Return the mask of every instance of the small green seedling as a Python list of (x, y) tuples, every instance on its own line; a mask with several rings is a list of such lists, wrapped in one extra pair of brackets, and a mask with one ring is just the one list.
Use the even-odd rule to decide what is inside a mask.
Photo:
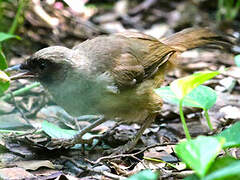
[[(213, 130), (212, 125), (209, 118), (208, 111), (216, 102), (217, 96), (216, 92), (211, 88), (203, 85), (199, 85), (199, 86), (192, 90), (189, 94), (185, 96), (183, 102), (183, 106), (188, 107), (194, 107), (203, 109), (204, 113), (210, 129)], [(157, 89), (155, 89), (155, 91), (164, 101), (169, 103), (178, 105), (180, 100), (179, 99), (173, 92), (170, 88), (169, 86), (168, 86)]]
[[(187, 139), (190, 140), (191, 138), (189, 131), (187, 127), (182, 108), (183, 106), (184, 99), (190, 92), (201, 84), (210, 79), (221, 73), (218, 71), (207, 71), (205, 72), (201, 72), (182, 78), (176, 80), (171, 83), (170, 86), (171, 91), (174, 93), (178, 101), (180, 117), (182, 122), (184, 131)], [(203, 101), (205, 101), (205, 97), (204, 97), (198, 102), (200, 107), (205, 110), (205, 115), (207, 119), (210, 128), (212, 128), (209, 118), (207, 113), (206, 113), (209, 108), (210, 107), (216, 102), (214, 92), (206, 88), (201, 88), (204, 89), (203, 91), (207, 91), (212, 94), (211, 101), (206, 103)], [(200, 94), (198, 89), (195, 93), (192, 94), (195, 95), (191, 98), (198, 101), (199, 97), (198, 94)], [(195, 97), (196, 93), (198, 95)]]
[(179, 157), (192, 169), (194, 170), (199, 177), (204, 177), (206, 174), (211, 165), (221, 150), (224, 143), (224, 138), (207, 137), (203, 136), (200, 136), (196, 138), (196, 139), (183, 142), (179, 144), (175, 147), (175, 151), (178, 156)]
[(180, 100), (182, 99), (188, 94), (195, 88), (201, 84), (202, 84), (206, 81), (220, 74), (220, 72), (218, 71), (205, 71), (203, 72), (199, 72), (189, 76), (182, 78), (176, 80), (171, 83), (170, 86), (171, 89), (176, 95)]
[(238, 135), (240, 128), (240, 122), (237, 122), (229, 128), (225, 130), (216, 136), (211, 137), (201, 136), (193, 140), (187, 141), (182, 142), (175, 147), (175, 152), (188, 166), (194, 170), (196, 174), (185, 178), (188, 180), (198, 180), (202, 179), (207, 180), (213, 180), (220, 179), (218, 180), (232, 179), (230, 178), (236, 179), (240, 179), (240, 170), (239, 172), (240, 165), (240, 161), (232, 157), (224, 157), (216, 159), (216, 158), (221, 150), (231, 147), (240, 147), (240, 136)]

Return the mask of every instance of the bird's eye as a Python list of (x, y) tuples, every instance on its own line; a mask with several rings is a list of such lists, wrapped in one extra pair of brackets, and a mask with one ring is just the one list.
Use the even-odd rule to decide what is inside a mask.
[(39, 69), (42, 70), (44, 70), (46, 68), (46, 64), (44, 63), (40, 63), (39, 65)]

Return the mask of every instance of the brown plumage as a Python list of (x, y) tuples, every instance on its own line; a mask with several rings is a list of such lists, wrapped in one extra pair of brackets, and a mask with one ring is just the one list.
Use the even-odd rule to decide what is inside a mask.
[[(82, 43), (70, 49), (63, 47), (55, 46), (43, 49), (37, 52), (21, 65), (20, 69), (28, 71), (28, 74), (34, 75), (49, 92), (57, 103), (73, 116), (78, 116), (90, 114), (104, 115), (105, 119), (90, 126), (73, 139), (72, 143), (84, 142), (81, 138), (84, 133), (106, 120), (111, 119), (127, 123), (137, 123), (143, 125), (136, 138), (131, 145), (131, 149), (135, 145), (145, 129), (153, 122), (157, 114), (161, 111), (162, 102), (160, 98), (154, 93), (153, 89), (159, 87), (162, 83), (164, 79), (164, 75), (169, 69), (176, 59), (178, 55), (186, 50), (206, 45), (213, 45), (218, 47), (222, 47), (229, 44), (227, 40), (211, 31), (205, 28), (190, 28), (163, 39), (159, 40), (155, 38), (141, 33), (133, 32), (120, 33), (108, 36), (100, 36)], [(129, 151), (129, 148), (124, 149)]]

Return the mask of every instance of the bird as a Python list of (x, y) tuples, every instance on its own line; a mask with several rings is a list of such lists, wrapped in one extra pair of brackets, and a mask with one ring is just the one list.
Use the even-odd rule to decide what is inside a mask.
[(120, 149), (124, 152), (132, 150), (135, 146), (146, 128), (152, 124), (160, 111), (163, 103), (162, 99), (154, 92), (154, 89), (160, 87), (164, 80), (164, 76), (175, 65), (179, 55), (185, 51), (203, 46), (220, 48), (228, 46), (230, 42), (227, 38), (207, 28), (188, 28), (169, 36), (159, 39), (143, 33), (130, 31), (100, 36), (85, 41), (71, 48), (60, 46), (51, 46), (38, 51), (21, 64), (11, 67), (10, 70), (17, 70), (23, 72), (11, 77), (12, 80), (22, 78), (33, 78), (41, 83), (44, 88), (50, 93), (56, 103), (65, 109), (71, 116), (76, 117), (84, 115), (99, 115), (99, 119), (83, 129), (74, 137), (65, 141), (72, 145), (80, 143), (87, 143), (89, 142), (81, 137), (88, 132), (95, 127), (108, 120), (114, 120), (118, 122), (130, 124), (135, 123), (139, 124), (141, 127), (134, 139)]

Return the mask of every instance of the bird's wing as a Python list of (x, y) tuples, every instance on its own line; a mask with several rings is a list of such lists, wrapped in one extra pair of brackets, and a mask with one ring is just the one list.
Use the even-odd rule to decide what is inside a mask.
[(174, 51), (174, 49), (162, 43), (155, 38), (151, 36), (141, 33), (128, 31), (128, 32), (119, 33), (109, 36), (100, 36), (90, 40), (88, 40), (74, 47), (73, 50), (78, 51), (83, 51), (86, 57), (91, 69), (91, 73), (100, 73), (109, 72), (109, 74), (115, 82), (116, 86), (120, 88), (126, 88), (130, 87), (135, 86), (143, 81), (144, 79), (152, 77), (156, 74), (161, 66), (167, 62)]
[(114, 78), (114, 79), (118, 86), (122, 88), (131, 86), (135, 86), (136, 84), (140, 82), (144, 79), (145, 73), (143, 65), (139, 63), (138, 58), (133, 54), (129, 52), (128, 52), (120, 54), (117, 58), (116, 58), (114, 66), (111, 70), (111, 73)]
[(142, 33), (132, 32), (125, 32), (116, 34), (118, 36), (122, 36), (126, 38), (126, 42), (127, 46), (125, 51), (119, 55), (115, 61), (115, 66), (112, 70), (113, 75), (118, 84), (122, 87), (126, 87), (135, 85), (147, 78), (153, 77), (160, 69), (161, 71), (161, 66), (165, 64), (175, 52), (176, 50), (162, 43), (155, 38), (151, 36), (146, 35)]

